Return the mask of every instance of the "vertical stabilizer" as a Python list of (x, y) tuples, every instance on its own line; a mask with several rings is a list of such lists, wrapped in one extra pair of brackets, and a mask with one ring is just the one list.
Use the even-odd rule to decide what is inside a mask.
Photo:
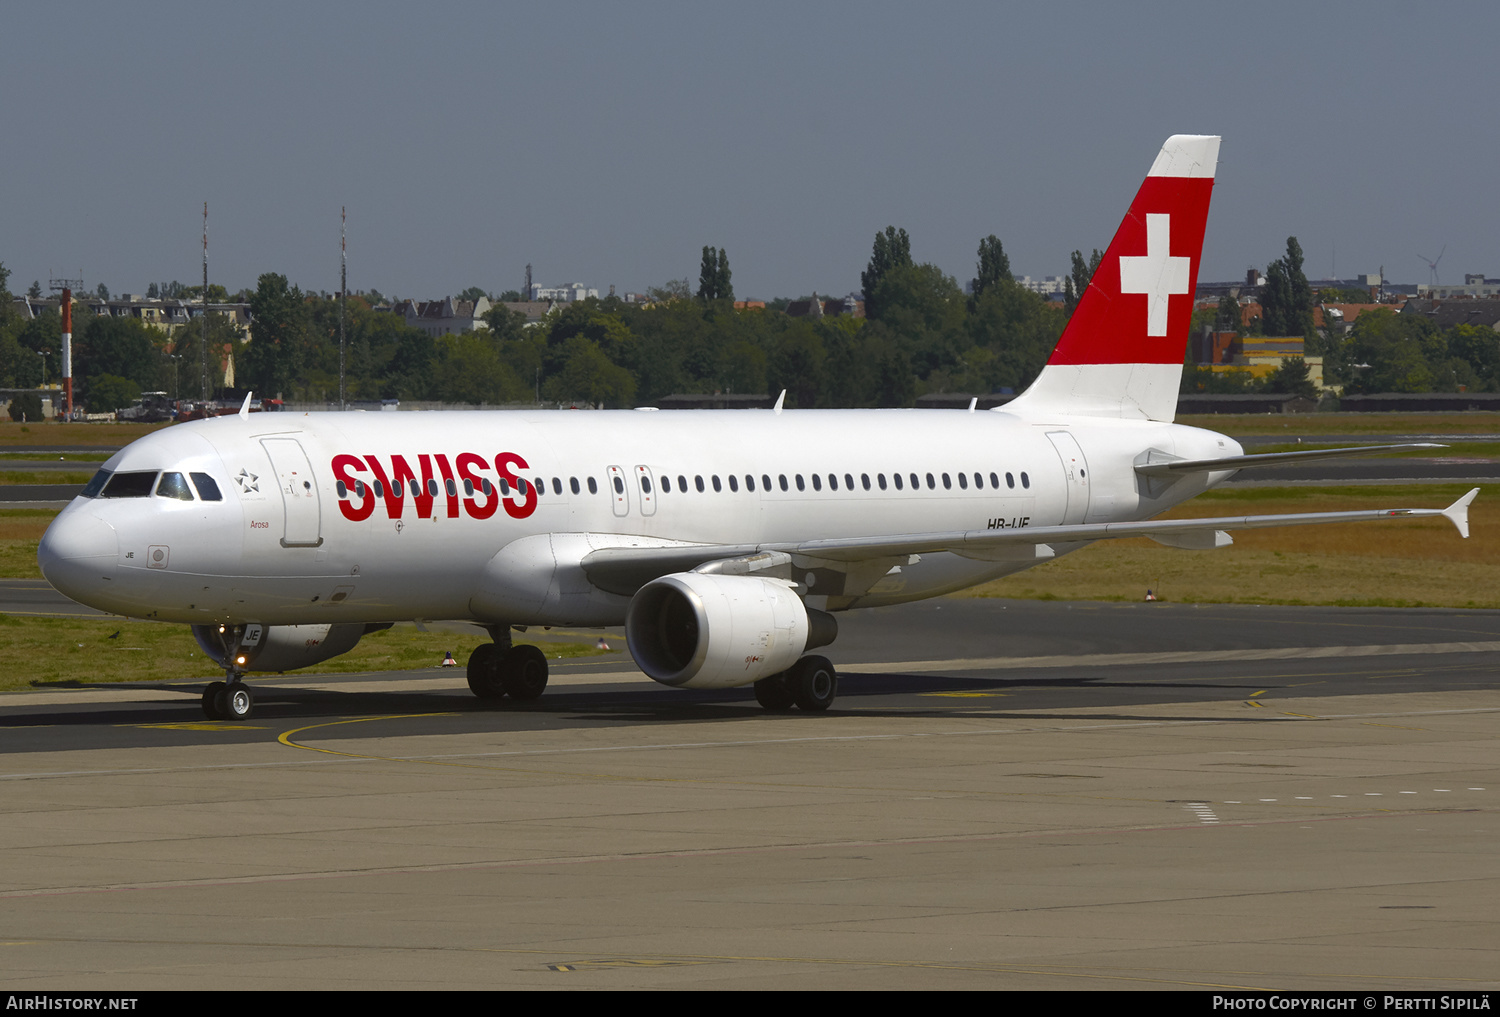
[(1004, 411), (1028, 415), (1075, 414), (1170, 421), (1174, 419), (1220, 139), (1216, 136), (1177, 135), (1166, 140), (1041, 374), (1023, 394), (1004, 407)]

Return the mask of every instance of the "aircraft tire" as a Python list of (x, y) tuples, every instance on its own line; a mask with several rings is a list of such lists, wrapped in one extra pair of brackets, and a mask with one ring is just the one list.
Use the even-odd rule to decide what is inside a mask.
[(807, 712), (824, 712), (833, 702), (837, 695), (837, 674), (830, 661), (821, 656), (811, 655), (802, 658), (785, 673), (785, 683), (798, 707)]
[(484, 700), (496, 700), (502, 698), (506, 691), (501, 679), (500, 664), (502, 651), (494, 642), (479, 645), (471, 654), (467, 666), (467, 679), (469, 687), (475, 696)]
[(538, 699), (544, 693), (548, 680), (548, 664), (544, 653), (536, 645), (514, 645), (501, 659), (499, 669), (504, 690), (514, 700), (528, 702)]
[(226, 683), (219, 681), (215, 681), (206, 686), (202, 694), (201, 706), (206, 718), (212, 720), (226, 719), (220, 711), (219, 696), (227, 688)]
[(786, 712), (793, 708), (795, 700), (785, 681), (785, 673), (781, 673), (756, 681), (753, 686), (757, 702), (765, 709), (774, 712)]
[(216, 705), (221, 719), (235, 721), (247, 720), (253, 712), (254, 702), (250, 689), (242, 681), (237, 681), (223, 688), (216, 698)]

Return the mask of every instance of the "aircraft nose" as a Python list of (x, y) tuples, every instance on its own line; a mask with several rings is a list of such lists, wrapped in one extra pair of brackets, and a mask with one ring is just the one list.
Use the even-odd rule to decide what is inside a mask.
[(38, 546), (38, 561), (44, 576), (58, 590), (73, 599), (86, 603), (91, 592), (97, 595), (100, 580), (113, 580), (119, 552), (117, 532), (109, 523), (87, 512), (61, 514), (49, 527)]

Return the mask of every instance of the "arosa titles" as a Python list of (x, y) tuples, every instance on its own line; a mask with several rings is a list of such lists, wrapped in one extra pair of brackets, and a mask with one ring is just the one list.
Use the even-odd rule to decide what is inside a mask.
[(431, 518), (435, 513), (457, 518), (462, 514), (477, 519), (488, 519), (500, 511), (515, 519), (527, 518), (537, 509), (539, 477), (529, 481), (519, 472), (530, 468), (525, 458), (513, 452), (502, 452), (491, 458), (472, 452), (463, 452), (451, 457), (443, 453), (387, 456), (339, 454), (330, 461), (339, 497), (339, 508), (345, 518), (357, 522), (369, 519), (382, 505), (388, 519), (401, 519), (409, 504), (416, 518)]

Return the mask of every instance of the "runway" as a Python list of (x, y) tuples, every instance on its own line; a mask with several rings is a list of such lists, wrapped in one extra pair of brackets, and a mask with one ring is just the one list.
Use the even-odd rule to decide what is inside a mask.
[(204, 722), (192, 687), (89, 685), (0, 695), (1, 962), (14, 988), (1036, 988), (1495, 989), (1496, 814), (1499, 612), (1064, 604), (989, 600), (946, 600), (847, 615), (829, 656), (841, 667), (841, 696), (827, 715), (766, 715), (745, 691), (685, 692), (652, 685), (622, 655), (558, 663), (550, 691), (538, 704), (482, 707), (452, 670), (257, 679), (257, 713), (243, 725)]

